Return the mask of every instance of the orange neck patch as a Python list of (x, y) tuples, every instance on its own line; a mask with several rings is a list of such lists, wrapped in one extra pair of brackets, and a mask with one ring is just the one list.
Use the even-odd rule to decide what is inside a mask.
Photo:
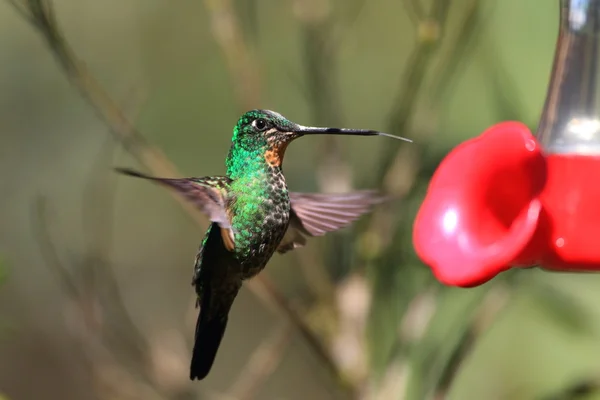
[(265, 152), (265, 160), (270, 166), (279, 167), (281, 166), (283, 159), (288, 143), (283, 143), (275, 145)]

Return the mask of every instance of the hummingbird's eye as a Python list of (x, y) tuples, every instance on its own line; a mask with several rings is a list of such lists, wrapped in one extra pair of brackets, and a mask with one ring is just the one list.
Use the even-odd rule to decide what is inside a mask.
[(256, 119), (252, 122), (252, 126), (259, 131), (262, 131), (266, 129), (267, 127), (267, 123), (265, 119), (259, 118), (257, 119)]

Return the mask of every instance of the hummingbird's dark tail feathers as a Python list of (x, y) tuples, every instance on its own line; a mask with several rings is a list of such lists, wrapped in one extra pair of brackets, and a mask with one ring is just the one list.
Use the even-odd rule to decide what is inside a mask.
[(190, 380), (196, 379), (203, 380), (209, 373), (213, 364), (227, 325), (228, 317), (229, 312), (242, 284), (242, 280), (226, 282), (219, 279), (213, 279), (210, 283), (203, 286), (202, 294), (200, 297), (200, 312), (197, 320), (193, 351), (190, 369)]
[(193, 351), (190, 370), (190, 380), (196, 379), (201, 380), (207, 376), (211, 369), (226, 328), (228, 318), (227, 314), (223, 316), (219, 315), (209, 321), (203, 320), (201, 311), (197, 321), (194, 346)]

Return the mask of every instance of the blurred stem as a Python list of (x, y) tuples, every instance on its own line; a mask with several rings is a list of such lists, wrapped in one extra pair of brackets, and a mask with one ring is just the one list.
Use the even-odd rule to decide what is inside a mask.
[(417, 23), (423, 19), (425, 15), (425, 13), (421, 4), (420, 0), (403, 0), (404, 6), (409, 16), (413, 22)]
[[(368, 311), (368, 305), (350, 310), (340, 300), (370, 303), (370, 296), (364, 294), (362, 290), (363, 276), (349, 276), (345, 282), (336, 288), (329, 272), (323, 264), (302, 260), (304, 265), (307, 282), (320, 300), (315, 308), (318, 314), (316, 319), (322, 335), (327, 338), (329, 350), (343, 375), (345, 381), (352, 386), (355, 396), (361, 391), (367, 374), (366, 361), (366, 353), (363, 338), (365, 315)], [(302, 24), (303, 58), (306, 76), (306, 91), (315, 126), (340, 126), (342, 115), (339, 91), (337, 85), (337, 56), (335, 44), (341, 40), (331, 9), (331, 1), (313, 0), (294, 0), (295, 11)], [(320, 146), (318, 174), (319, 191), (325, 193), (350, 191), (352, 184), (351, 171), (345, 160), (339, 138), (335, 136), (327, 136), (321, 139), (325, 144)], [(333, 271), (342, 272), (351, 261), (350, 235), (335, 235), (327, 239), (326, 263)], [(357, 16), (362, 8), (362, 2), (355, 10), (353, 17)], [(335, 322), (323, 321), (324, 317)]]
[(338, 379), (341, 389), (345, 391), (350, 398), (355, 398), (354, 394), (355, 388), (344, 380), (344, 375), (333, 358), (331, 356), (329, 351), (325, 346), (322, 341), (304, 321), (285, 297), (273, 287), (273, 283), (269, 280), (264, 279), (257, 282), (264, 290), (260, 291), (258, 295), (262, 294), (271, 296), (274, 295), (273, 303), (278, 306), (272, 309), (278, 313), (285, 319), (289, 320), (311, 348), (316, 356), (321, 360), (326, 368), (330, 370), (334, 378)]
[[(115, 273), (109, 261), (112, 241), (116, 176), (108, 173), (116, 143), (107, 136), (107, 140), (94, 161), (84, 188), (82, 203), (83, 235), (86, 239), (84, 259), (80, 266), (79, 286), (83, 288), (84, 293), (82, 297), (96, 298), (103, 309), (104, 319), (113, 321), (106, 321), (104, 329), (100, 333), (117, 360), (124, 355), (128, 358), (120, 362), (131, 365), (131, 370), (142, 373), (148, 383), (153, 381), (147, 373), (149, 361), (147, 357), (149, 348), (147, 340), (135, 324), (124, 303)], [(131, 118), (136, 120), (144, 102), (140, 100), (133, 103), (134, 107)], [(123, 108), (133, 108), (129, 103)], [(131, 97), (128, 102), (134, 102)]]
[[(367, 222), (368, 228), (362, 238), (362, 250), (360, 254), (364, 261), (360, 268), (368, 270), (376, 298), (373, 304), (384, 304), (393, 298), (396, 305), (391, 312), (371, 308), (369, 331), (374, 332), (381, 326), (398, 326), (402, 314), (410, 302), (410, 296), (415, 293), (413, 288), (406, 290), (400, 282), (409, 281), (415, 277), (416, 271), (404, 270), (405, 277), (397, 277), (397, 268), (408, 266), (410, 254), (393, 248), (391, 244), (404, 243), (410, 240), (406, 227), (406, 213), (399, 213), (396, 204), (384, 204), (373, 212)], [(426, 77), (432, 67), (437, 49), (446, 38), (443, 34), (448, 18), (451, 2), (447, 0), (434, 0), (429, 3), (429, 8), (426, 13), (415, 6), (416, 2), (408, 1), (413, 16), (420, 15), (417, 24), (417, 42), (411, 53), (401, 78), (397, 94), (389, 115), (388, 131), (405, 136), (417, 108), (420, 96), (426, 89)], [(384, 188), (385, 192), (409, 205), (417, 200), (408, 198), (420, 195), (415, 184), (420, 179), (429, 179), (429, 176), (423, 176), (423, 159), (426, 143), (422, 140), (416, 143), (404, 146), (399, 142), (392, 142), (383, 150), (375, 177)], [(392, 365), (401, 354), (393, 349), (407, 346), (400, 338), (390, 337), (385, 340), (377, 339), (373, 336), (371, 340), (370, 360), (374, 368), (371, 378), (376, 382), (381, 376), (381, 367)], [(420, 138), (435, 131), (435, 115), (432, 109), (426, 120), (427, 125)], [(423, 372), (411, 367), (410, 379), (415, 386)], [(459, 57), (465, 55), (454, 52), (458, 43), (453, 41), (446, 52), (452, 57)], [(391, 364), (385, 362), (379, 363), (387, 358)], [(393, 358), (389, 359), (386, 354), (392, 354)]]
[(523, 103), (519, 88), (514, 78), (506, 68), (504, 59), (498, 56), (498, 53), (492, 50), (495, 47), (492, 39), (488, 39), (490, 43), (484, 47), (483, 54), (483, 61), (485, 64), (485, 69), (490, 77), (492, 89), (490, 92), (498, 120), (512, 120), (525, 121), (525, 112), (526, 108)]
[[(27, 0), (31, 18), (27, 20), (37, 29), (45, 40), (55, 58), (72, 84), (89, 103), (93, 109), (105, 122), (118, 142), (139, 162), (147, 168), (154, 174), (160, 176), (179, 176), (175, 167), (159, 149), (149, 144), (130, 122), (119, 107), (115, 103), (91, 74), (83, 62), (79, 60), (65, 39), (57, 24), (49, 1), (39, 0)], [(172, 197), (201, 225), (206, 225), (206, 218), (191, 204), (175, 193), (171, 192)]]
[(238, 400), (250, 400), (256, 398), (267, 379), (274, 371), (281, 360), (292, 336), (291, 325), (287, 325), (279, 327), (261, 343), (261, 345), (254, 351), (239, 377), (231, 386), (230, 395)]
[[(482, 10), (482, 4), (481, 0), (469, 0), (464, 7), (464, 11), (462, 17), (455, 34), (448, 39), (449, 44), (436, 71), (430, 97), (430, 102), (436, 104), (441, 104), (445, 102), (452, 86), (456, 81), (460, 73), (465, 71), (462, 67), (468, 59), (468, 55), (476, 43), (485, 19)], [(492, 12), (488, 12), (486, 16), (490, 16)], [(491, 44), (488, 48), (494, 48)], [(487, 3), (486, 6), (491, 7)]]
[[(92, 164), (92, 168), (84, 189), (82, 204), (83, 204), (83, 230), (86, 237), (86, 246), (88, 253), (100, 256), (110, 253), (113, 232), (114, 216), (115, 185), (117, 181), (114, 174), (106, 173), (112, 162), (116, 143), (109, 135), (96, 158)], [(131, 109), (129, 113), (131, 120), (137, 119), (145, 102), (133, 90), (124, 103), (122, 109)], [(104, 207), (96, 207), (95, 204), (102, 204)]]
[[(426, 17), (418, 22), (417, 29), (417, 44), (409, 56), (408, 65), (405, 70), (396, 97), (389, 115), (388, 130), (392, 133), (403, 135), (408, 127), (415, 109), (419, 95), (434, 54), (439, 45), (447, 18), (451, 0), (434, 0)], [(378, 180), (382, 181), (393, 162), (394, 158), (400, 145), (400, 141), (396, 142), (392, 141), (389, 145), (384, 148), (379, 166)]]
[[(445, 96), (452, 82), (456, 82), (457, 74), (462, 70), (458, 67), (468, 59), (469, 53), (474, 47), (477, 30), (481, 27), (481, 0), (469, 0), (460, 21), (458, 33), (448, 39), (445, 54), (438, 67), (428, 106), (431, 114), (429, 124), (419, 137), (423, 139), (435, 129), (435, 116), (434, 112)], [(413, 188), (415, 178), (422, 166), (422, 157), (425, 144), (421, 142), (402, 147), (394, 154), (392, 149), (388, 148), (388, 154), (391, 158), (389, 162), (383, 161), (381, 181), (387, 192), (399, 198), (404, 198)], [(370, 232), (375, 243), (381, 248), (385, 248), (397, 238), (392, 231), (394, 226), (390, 207), (381, 207), (373, 213)], [(411, 95), (409, 90), (409, 95), (400, 98), (409, 105), (402, 105), (400, 100), (396, 108), (399, 112), (397, 120), (392, 116), (390, 124), (391, 130), (395, 124), (399, 133), (408, 127), (411, 115), (410, 111), (402, 112), (402, 110), (412, 110), (416, 105), (416, 95)], [(418, 46), (414, 53), (417, 60), (414, 64), (410, 64), (405, 78), (409, 83), (416, 73), (422, 81), (425, 68), (420, 68), (421, 72), (411, 72), (419, 63), (419, 54), (427, 53), (427, 47), (420, 52)], [(432, 6), (431, 15), (448, 15), (448, 10), (441, 5), (436, 9)], [(409, 85), (408, 83), (400, 87), (408, 86), (417, 92), (423, 83)], [(443, 17), (440, 27), (446, 23)]]
[(259, 0), (233, 0), (233, 7), (237, 12), (236, 14), (239, 22), (241, 37), (250, 39), (246, 41), (250, 46), (254, 45), (258, 39), (259, 31), (260, 31), (258, 10), (259, 4)]
[(249, 49), (244, 39), (240, 26), (233, 8), (231, 0), (205, 0), (206, 7), (211, 16), (211, 20), (212, 32), (224, 55), (232, 81), (233, 88), (236, 94), (243, 111), (256, 108), (260, 105), (260, 89), (259, 68), (253, 54)]
[(48, 229), (49, 224), (47, 223), (48, 217), (48, 203), (45, 197), (39, 196), (35, 200), (31, 214), (35, 216), (32, 227), (33, 234), (38, 243), (42, 257), (48, 266), (58, 277), (63, 290), (67, 293), (67, 295), (74, 298), (79, 296), (80, 289), (77, 285), (71, 278), (69, 272), (62, 262), (58, 252)]
[[(117, 365), (121, 366), (135, 382), (139, 381), (153, 389), (156, 398), (164, 397), (166, 393), (154, 379), (151, 372), (150, 347), (147, 339), (134, 322), (125, 306), (117, 280), (109, 260), (112, 231), (115, 175), (109, 173), (107, 168), (114, 150), (114, 140), (107, 140), (100, 149), (98, 156), (93, 162), (84, 190), (83, 199), (83, 233), (87, 240), (84, 251), (84, 257), (76, 261), (70, 269), (60, 263), (48, 229), (50, 225), (42, 199), (38, 200), (34, 228), (44, 255), (48, 265), (54, 268), (65, 287), (68, 298), (77, 309), (79, 319), (83, 324), (80, 329), (73, 332), (82, 342), (82, 350), (89, 358), (89, 365), (94, 376), (103, 382), (98, 385), (98, 392), (107, 395), (107, 383), (116, 391), (119, 385), (112, 381), (106, 382), (106, 377), (102, 378), (103, 369)], [(190, 396), (189, 383), (184, 380), (185, 384), (177, 389), (179, 395)]]
[[(432, 64), (432, 57), (440, 43), (440, 39), (448, 16), (450, 4), (450, 0), (434, 0), (425, 18), (418, 21), (417, 26), (417, 42), (410, 55), (408, 64), (403, 73), (397, 94), (389, 115), (388, 126), (388, 131), (404, 136), (416, 108), (419, 95), (423, 88), (426, 74)], [(395, 190), (391, 193), (394, 197), (402, 198), (411, 190), (415, 174), (419, 167), (421, 153), (424, 145), (416, 143), (403, 147), (400, 141), (392, 141), (383, 149), (377, 169), (376, 178), (379, 183)], [(391, 241), (395, 225), (390, 205), (382, 205), (371, 214), (364, 239), (370, 243), (368, 247), (375, 247), (366, 258), (379, 258), (384, 248), (388, 246)], [(399, 175), (402, 179), (401, 185), (397, 184)], [(402, 148), (407, 148), (403, 153)]]
[(6, 0), (20, 15), (20, 16), (26, 20), (30, 23), (34, 24), (35, 22), (32, 17), (27, 7), (22, 0)]
[[(148, 143), (145, 139), (128, 120), (122, 111), (114, 102), (82, 62), (78, 58), (66, 41), (56, 21), (50, 1), (38, 0), (26, 0), (31, 18), (27, 19), (42, 35), (56, 59), (63, 69), (67, 77), (105, 122), (111, 130), (116, 140), (140, 163), (155, 175), (174, 177), (181, 176), (167, 157), (157, 148)], [(319, 340), (299, 315), (286, 302), (284, 297), (269, 280), (264, 273), (246, 283), (247, 287), (269, 307), (276, 310), (299, 331), (303, 334), (316, 353), (322, 356), (335, 375), (340, 376), (336, 365), (322, 348)], [(173, 197), (192, 218), (201, 226), (206, 227), (206, 218), (192, 205), (176, 194), (169, 191)], [(208, 2), (214, 17), (220, 16), (227, 18), (227, 4), (216, 0)], [(235, 39), (232, 43), (238, 43)]]
[[(302, 24), (304, 63), (306, 74), (306, 84), (309, 103), (315, 125), (335, 125), (339, 123), (340, 115), (339, 106), (336, 96), (335, 79), (332, 73), (335, 69), (335, 55), (333, 49), (328, 46), (331, 21), (329, 9), (329, 0), (316, 5), (314, 0), (295, 0), (294, 4), (296, 13)], [(347, 176), (341, 176), (337, 172), (343, 169), (342, 152), (335, 136), (324, 136), (325, 146), (320, 146), (319, 155), (319, 188), (321, 192), (330, 192), (330, 183), (336, 185), (331, 180), (342, 179), (341, 186), (347, 186)], [(319, 301), (323, 300), (327, 303), (331, 303), (335, 288), (329, 272), (314, 253), (308, 256), (298, 255), (303, 258), (308, 258), (312, 260), (301, 260), (300, 264), (309, 288)], [(339, 237), (333, 237), (327, 241), (328, 246), (334, 248), (336, 254), (341, 255)]]
[(497, 320), (497, 316), (503, 311), (509, 303), (511, 294), (511, 290), (506, 283), (501, 282), (496, 284), (487, 291), (483, 299), (477, 298), (474, 305), (472, 307), (474, 316), (472, 317), (471, 321), (462, 332), (443, 363), (433, 385), (433, 398), (436, 400), (446, 399), (463, 363), (472, 352), (478, 340)]
[[(379, 207), (371, 216), (367, 232), (363, 237), (364, 243), (362, 255), (367, 262), (364, 266), (373, 265), (373, 284), (377, 292), (381, 286), (386, 287), (390, 285), (389, 270), (384, 265), (395, 266), (406, 265), (409, 256), (390, 247), (392, 243), (405, 243), (410, 235), (403, 224), (405, 215), (397, 212), (397, 207), (390, 206)], [(392, 155), (391, 163), (382, 169), (382, 184), (386, 191), (409, 206), (417, 201), (416, 196), (420, 196), (420, 187), (413, 184), (430, 179), (431, 171), (424, 170), (424, 153), (426, 136), (436, 131), (435, 107), (439, 104), (435, 95), (429, 106), (431, 115), (426, 116), (426, 126), (420, 130), (422, 141), (401, 148)], [(445, 51), (446, 56), (437, 67), (437, 74), (442, 75), (438, 84), (433, 86), (433, 92), (442, 93), (450, 81), (454, 80), (460, 70), (457, 66), (463, 60), (468, 58), (468, 52), (474, 48), (473, 34), (479, 25), (479, 0), (470, 0), (468, 6), (460, 16), (459, 32), (448, 39), (449, 43)], [(418, 84), (412, 81), (416, 75), (419, 79), (424, 80), (424, 70), (431, 62), (429, 53), (434, 49), (426, 43), (417, 46), (407, 70), (401, 88), (410, 88), (400, 99), (396, 109), (401, 111), (396, 119), (392, 118), (390, 124), (404, 127), (408, 126), (410, 112), (416, 105), (416, 93), (424, 90), (423, 83)], [(433, 2), (429, 15), (438, 16), (439, 26), (444, 27), (448, 12), (447, 4)], [(418, 68), (421, 72), (411, 72)], [(392, 154), (392, 148), (387, 154)]]
[(539, 400), (583, 400), (588, 398), (592, 395), (600, 392), (600, 379), (593, 377), (588, 379), (581, 379), (555, 393), (540, 397)]
[[(478, 340), (491, 325), (497, 321), (497, 317), (505, 308), (509, 301), (511, 293), (506, 282), (499, 282), (488, 288), (481, 288), (473, 289), (469, 302), (460, 313), (463, 317), (457, 321), (442, 338), (423, 337), (415, 343), (415, 351), (411, 358), (411, 371), (406, 389), (406, 398), (410, 400), (419, 400), (428, 399), (439, 400), (446, 399), (456, 378), (466, 358), (470, 355)], [(444, 288), (446, 295), (457, 289), (453, 288)], [(426, 333), (431, 331), (432, 320), (429, 325), (429, 329)]]

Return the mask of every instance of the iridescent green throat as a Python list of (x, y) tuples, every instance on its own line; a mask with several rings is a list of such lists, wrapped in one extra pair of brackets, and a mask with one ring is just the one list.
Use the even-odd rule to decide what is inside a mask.
[(273, 177), (277, 172), (266, 161), (265, 154), (268, 149), (266, 141), (262, 142), (261, 137), (251, 137), (243, 134), (238, 137), (234, 129), (234, 138), (226, 162), (227, 176), (232, 179), (230, 190), (236, 200), (231, 204), (232, 226), (236, 236), (236, 253), (243, 257), (248, 256), (249, 252), (255, 241), (259, 240), (264, 221), (269, 212), (266, 200), (269, 196), (271, 189), (270, 185)]
[(265, 154), (269, 148), (266, 138), (262, 135), (251, 134), (244, 132), (242, 127), (247, 121), (241, 119), (235, 127), (233, 131), (232, 144), (226, 162), (227, 176), (234, 180), (240, 179), (245, 180), (252, 180), (268, 172), (269, 168), (265, 158)]

